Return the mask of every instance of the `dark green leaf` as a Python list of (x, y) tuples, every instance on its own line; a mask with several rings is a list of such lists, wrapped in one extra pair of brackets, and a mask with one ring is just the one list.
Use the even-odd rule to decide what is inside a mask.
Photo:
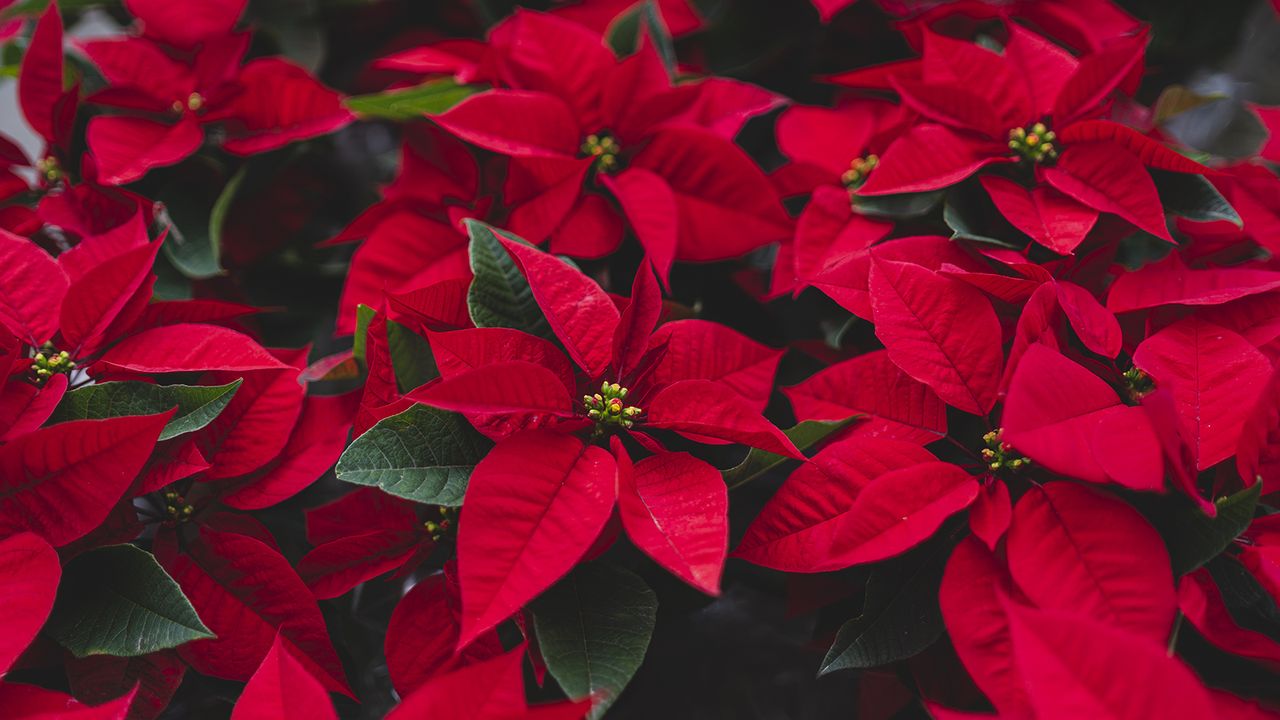
[(357, 304), (357, 311), (356, 326), (353, 343), (353, 355), (363, 368), (366, 362), (367, 340), (368, 328), (376, 314), (376, 309), (363, 304)]
[(391, 494), (418, 502), (454, 507), (461, 505), (470, 473), (492, 444), (458, 414), (422, 405), (415, 405), (403, 412), (380, 421), (352, 443), (337, 462), (336, 471), (339, 479), (355, 484), (378, 487)]
[(398, 385), (402, 392), (407, 392), (424, 384), (439, 375), (429, 343), (426, 339), (409, 328), (393, 320), (388, 320), (387, 325), (388, 347)]
[(900, 219), (918, 217), (927, 214), (935, 208), (944, 197), (946, 191), (940, 190), (930, 192), (875, 196), (853, 196), (853, 206), (859, 213), (870, 216), (896, 218)]
[(527, 281), (494, 233), (500, 233), (509, 238), (515, 238), (480, 221), (468, 219), (466, 225), (470, 239), (469, 253), (473, 279), (468, 291), (468, 306), (470, 315), (476, 327), (503, 327), (512, 328), (550, 339), (552, 335), (548, 322), (537, 304)]
[(77, 657), (92, 655), (137, 656), (175, 647), (190, 641), (213, 637), (177, 584), (160, 566), (151, 554), (131, 545), (115, 545), (96, 549), (78, 556), (65, 567), (54, 609), (46, 628), (47, 632)]
[(1160, 198), (1167, 212), (1198, 222), (1228, 221), (1242, 228), (1243, 222), (1237, 212), (1215, 187), (1201, 175), (1168, 172), (1152, 169), (1151, 174), (1156, 184)]
[(657, 597), (639, 577), (627, 570), (605, 563), (583, 564), (532, 604), (534, 625), (539, 647), (549, 671), (570, 698), (596, 697), (589, 718), (600, 718), (626, 686), (643, 661), (655, 624), (657, 608)]
[(1236, 558), (1226, 555), (1221, 555), (1205, 564), (1220, 591), (1226, 608), (1236, 624), (1245, 629), (1260, 633), (1275, 641), (1280, 643), (1280, 610), (1275, 599), (1262, 586), (1258, 581)]
[[(973, 218), (977, 215), (968, 199), (960, 197), (954, 193), (961, 192), (958, 188), (947, 195), (943, 210), (943, 220), (952, 231), (952, 240), (961, 239), (1015, 249), (1021, 249), (1026, 243), (1000, 239), (992, 236), (992, 231), (980, 228)], [(993, 209), (991, 213), (983, 213), (982, 217), (991, 220), (997, 219), (996, 224), (1001, 225), (1002, 216)], [(1007, 232), (1011, 237), (1018, 233), (1010, 227), (1000, 227), (1001, 232)]]
[(641, 32), (644, 31), (652, 42), (669, 75), (674, 77), (677, 65), (677, 60), (673, 41), (654, 0), (642, 0), (615, 18), (606, 31), (606, 41), (618, 57), (624, 57), (635, 53), (640, 45)]
[(471, 95), (484, 88), (477, 85), (460, 85), (451, 78), (443, 78), (430, 81), (410, 88), (394, 90), (381, 93), (350, 97), (344, 102), (347, 108), (363, 116), (399, 121), (419, 119), (424, 116), (443, 113)]
[(164, 195), (165, 207), (172, 223), (163, 248), (166, 258), (185, 276), (192, 279), (207, 279), (224, 273), (220, 263), (221, 236), (225, 217), (245, 176), (245, 167), (242, 167), (225, 185), (211, 206), (201, 204), (184, 193)]
[(842, 626), (821, 665), (820, 676), (838, 670), (876, 667), (911, 657), (924, 650), (942, 635), (944, 628), (937, 597), (944, 567), (954, 543), (940, 536), (906, 555), (875, 565), (868, 581), (862, 613)]
[[(730, 490), (748, 483), (788, 460), (785, 456), (753, 448), (749, 452), (744, 460), (736, 466), (721, 472)], [(801, 451), (807, 450), (860, 417), (853, 416), (839, 421), (807, 421), (799, 423), (784, 432)]]
[(178, 411), (161, 432), (158, 439), (165, 440), (201, 429), (214, 420), (231, 401), (243, 381), (238, 379), (230, 384), (218, 386), (160, 385), (138, 382), (105, 382), (70, 391), (62, 399), (50, 418), (51, 423), (88, 419), (98, 419), (161, 413), (177, 407)]
[(1194, 502), (1178, 495), (1138, 497), (1137, 502), (1139, 507), (1160, 532), (1169, 550), (1175, 576), (1180, 576), (1194, 570), (1220, 554), (1246, 529), (1252, 520), (1260, 492), (1260, 482), (1229, 496), (1219, 498), (1216, 503), (1217, 515), (1209, 518)]

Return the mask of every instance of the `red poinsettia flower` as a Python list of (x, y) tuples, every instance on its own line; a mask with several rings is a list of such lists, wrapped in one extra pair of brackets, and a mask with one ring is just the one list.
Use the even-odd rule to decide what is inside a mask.
[[(97, 161), (101, 182), (118, 185), (136, 180), (155, 167), (173, 164), (194, 153), (204, 140), (204, 127), (216, 123), (226, 129), (222, 147), (230, 153), (246, 155), (277, 148), (295, 141), (331, 132), (350, 122), (353, 116), (341, 104), (341, 96), (320, 84), (306, 70), (281, 58), (260, 58), (240, 66), (250, 38), (247, 33), (233, 34), (222, 22), (189, 24), (185, 29), (198, 33), (198, 48), (181, 53), (144, 37), (89, 41), (80, 46), (111, 85), (90, 98), (95, 102), (126, 110), (132, 114), (94, 117), (87, 128), (87, 142)], [(155, 13), (164, 37), (185, 36), (180, 24), (162, 4), (143, 2), (134, 4), (149, 25), (147, 13)], [(236, 4), (210, 3), (210, 9)], [(281, 105), (278, 98), (288, 96), (291, 102)]]
[(1079, 60), (1039, 36), (1014, 25), (1002, 54), (926, 31), (922, 61), (915, 67), (889, 75), (889, 83), (907, 106), (919, 113), (923, 121), (893, 143), (857, 193), (867, 196), (928, 191), (953, 185), (987, 166), (1016, 163), (1033, 169), (1043, 184), (1029, 188), (1001, 178), (984, 179), (984, 186), (1003, 215), (1036, 241), (1060, 253), (1069, 253), (1083, 240), (1098, 212), (1112, 213), (1157, 236), (1169, 239), (1160, 199), (1145, 166), (1185, 173), (1204, 173), (1207, 169), (1127, 126), (1101, 118), (1114, 91), (1140, 73), (1146, 34), (1120, 40)]
[(537, 243), (550, 236), (552, 252), (594, 258), (612, 251), (621, 240), (625, 218), (664, 279), (673, 260), (709, 261), (734, 257), (790, 235), (790, 221), (761, 170), (729, 139), (747, 117), (771, 107), (769, 95), (748, 86), (703, 82), (674, 85), (651, 44), (626, 59), (617, 60), (598, 34), (572, 22), (541, 14), (521, 11), (491, 34), (503, 87), (474, 95), (435, 119), (440, 125), (470, 143), (512, 157), (504, 197), (513, 210), (508, 224), (513, 231)]
[[(634, 285), (632, 301), (622, 310), (590, 279), (561, 260), (505, 236), (501, 243), (523, 269), (534, 296), (569, 357), (543, 338), (504, 328), (483, 328), (428, 335), (443, 379), (414, 391), (409, 398), (466, 415), (479, 430), (498, 440), (470, 477), (458, 539), (459, 574), (462, 596), (461, 647), (506, 618), (569, 571), (596, 540), (617, 502), (625, 529), (638, 546), (679, 577), (707, 592), (716, 593), (725, 550), (727, 497), (724, 484), (715, 468), (687, 454), (667, 451), (651, 432), (665, 430), (708, 442), (736, 442), (792, 457), (800, 457), (790, 440), (759, 414), (772, 370), (715, 381), (710, 373), (724, 373), (723, 364), (678, 350), (673, 324), (653, 335), (662, 305), (653, 272), (643, 265)], [(620, 438), (627, 435), (650, 455), (633, 464)], [(746, 350), (738, 339), (739, 349), (724, 343), (717, 350), (731, 364)], [(733, 389), (742, 382), (753, 401)], [(597, 443), (609, 438), (608, 450)]]

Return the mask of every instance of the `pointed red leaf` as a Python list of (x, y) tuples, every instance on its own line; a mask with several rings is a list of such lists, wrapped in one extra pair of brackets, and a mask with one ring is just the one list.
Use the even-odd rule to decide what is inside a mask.
[(1037, 463), (1055, 472), (1090, 482), (1103, 483), (1112, 480), (1134, 489), (1157, 490), (1163, 487), (1163, 463), (1159, 440), (1141, 408), (1123, 405), (1113, 389), (1099, 378), (1049, 347), (1036, 343), (1027, 348), (1012, 377), (1003, 412), (1004, 440)]
[(1006, 161), (1007, 149), (1003, 144), (989, 141), (974, 141), (941, 125), (921, 123), (899, 137), (881, 155), (879, 163), (869, 176), (865, 184), (858, 189), (858, 194), (868, 196), (924, 192), (950, 186), (970, 176), (986, 165)]
[(391, 616), (384, 643), (388, 672), (394, 687), (401, 696), (406, 696), (434, 676), (477, 662), (486, 660), (504, 653), (497, 633), (492, 631), (484, 634), (460, 653), (455, 654), (459, 631), (460, 604), (456, 580), (441, 572), (419, 581), (397, 604)]
[(237, 701), (231, 715), (231, 720), (271, 720), (287, 716), (304, 717), (313, 720), (336, 720), (337, 716), (325, 687), (304, 665), (294, 658), (288, 642), (283, 635), (277, 635), (262, 663), (249, 680)]
[(67, 276), (52, 257), (31, 240), (0, 229), (0, 323), (14, 335), (35, 347), (50, 339), (57, 328), (59, 309), (69, 283)]
[(966, 538), (954, 549), (944, 572), (938, 598), (942, 616), (956, 653), (974, 681), (997, 709), (1001, 717), (1023, 718), (1032, 716), (1024, 685), (1015, 662), (1008, 619), (1000, 597), (1010, 595), (1012, 589), (1007, 571), (998, 562), (995, 556), (973, 538)]
[(891, 362), (885, 351), (875, 351), (825, 368), (798, 385), (781, 388), (792, 404), (798, 420), (841, 420), (856, 415), (864, 416), (858, 422), (859, 431), (871, 435), (925, 444), (941, 438), (947, 433), (946, 407), (932, 390), (907, 375)]
[(202, 41), (231, 33), (248, 0), (208, 0), (187, 11), (181, 11), (171, 3), (160, 0), (126, 0), (125, 5), (129, 12), (141, 20), (146, 36), (182, 47), (189, 47)]
[(672, 430), (692, 436), (735, 442), (793, 458), (803, 458), (790, 439), (756, 410), (744, 399), (723, 384), (707, 380), (686, 380), (666, 386), (651, 397), (646, 397), (642, 427)]
[(174, 125), (167, 125), (143, 118), (124, 116), (98, 116), (91, 119), (86, 129), (86, 140), (98, 165), (98, 180), (105, 184), (114, 185), (130, 183), (142, 177), (152, 168), (174, 164), (195, 152), (203, 141), (203, 133), (196, 121), (184, 118)]
[(1008, 487), (1003, 481), (995, 480), (984, 485), (970, 510), (969, 523), (972, 533), (984, 543), (989, 549), (994, 550), (1007, 531), (1011, 521), (1012, 511), (1011, 499)]
[(617, 200), (643, 249), (652, 262), (659, 277), (665, 285), (677, 252), (679, 228), (679, 220), (675, 197), (671, 188), (661, 176), (644, 169), (637, 168), (627, 170), (616, 176), (602, 175), (598, 178)]
[(1099, 212), (1049, 187), (1039, 186), (1029, 190), (1008, 179), (992, 175), (979, 179), (1002, 215), (1012, 224), (1042, 245), (1060, 254), (1072, 254), (1081, 243), (1097, 221)]
[[(1157, 717), (1173, 720), (1199, 720), (1216, 717), (1209, 695), (1198, 679), (1181, 661), (1167, 655), (1163, 646), (1077, 613), (1038, 611), (1007, 604), (1016, 663), (1025, 683), (1035, 716), (1043, 720), (1078, 720), (1085, 717), (1101, 720), (1146, 720)], [(1159, 688), (1160, 692), (1141, 692), (1134, 688)]]
[(1100, 304), (1089, 291), (1077, 284), (1062, 281), (1055, 283), (1058, 302), (1072, 327), (1086, 348), (1104, 357), (1115, 358), (1121, 349), (1122, 335), (1120, 326), (1114, 315)]
[(30, 532), (21, 532), (0, 541), (0, 594), (5, 610), (4, 632), (0, 637), (0, 675), (8, 671), (15, 661), (35, 638), (51, 611), (61, 575), (61, 566), (56, 551), (42, 538)]
[(509, 437), (495, 446), (473, 471), (465, 497), (466, 517), (459, 525), (458, 546), (459, 582), (462, 590), (463, 616), (458, 646), (463, 647), (510, 616), (569, 571), (596, 538), (610, 514), (617, 493), (616, 464), (608, 452), (572, 437), (543, 431), (531, 431)]
[(647, 383), (659, 387), (682, 380), (703, 379), (722, 383), (746, 399), (759, 410), (763, 410), (772, 391), (774, 374), (784, 351), (767, 347), (724, 325), (703, 320), (689, 319), (661, 324), (654, 333), (649, 344), (650, 349), (665, 345), (661, 359), (647, 378)]
[(1171, 242), (1164, 215), (1164, 209), (1151, 176), (1136, 156), (1109, 143), (1085, 143), (1072, 146), (1063, 153), (1056, 165), (1043, 171), (1044, 177), (1054, 188), (1082, 203), (1097, 210), (1117, 215), (1143, 230)]
[(126, 308), (135, 301), (135, 296), (140, 293), (146, 295), (140, 301), (144, 306), (150, 295), (150, 288), (144, 286), (160, 247), (159, 242), (132, 249), (104, 261), (89, 270), (71, 284), (62, 303), (60, 318), (60, 331), (65, 345), (74, 357), (83, 357), (94, 353), (104, 341), (109, 339), (103, 336), (117, 319), (126, 320), (130, 314)]
[(227, 151), (239, 155), (255, 154), (279, 148), (290, 143), (334, 132), (350, 123), (355, 116), (343, 106), (340, 94), (324, 86), (305, 69), (279, 57), (254, 59), (241, 68), (238, 78), (241, 90), (224, 113), (219, 114), (228, 133), (222, 147)]
[(534, 296), (556, 336), (576, 363), (593, 379), (601, 377), (611, 360), (611, 340), (620, 318), (617, 308), (598, 284), (560, 259), (525, 244), (499, 236), (505, 248), (522, 267)]
[(173, 411), (156, 415), (65, 422), (30, 433), (0, 448), (0, 535), (29, 529), (57, 547), (80, 537), (100, 524), (139, 473), (154, 447), (160, 433)]
[(514, 650), (489, 660), (464, 667), (433, 678), (407, 696), (401, 703), (388, 714), (386, 720), (416, 720), (427, 717), (437, 720), (503, 720), (523, 717), (525, 713), (525, 700), (522, 670), (525, 649), (523, 645)]
[(984, 295), (967, 284), (947, 278), (918, 265), (880, 260), (873, 253), (869, 286), (877, 336), (885, 345), (890, 358), (907, 374), (932, 388), (943, 401), (965, 412), (984, 416), (994, 405), (1003, 363), (1000, 326), (990, 303)]
[[(257, 372), (248, 374), (227, 407), (205, 428), (198, 432), (195, 438), (204, 457), (213, 466), (206, 475), (205, 480), (235, 477), (259, 470), (276, 458), (287, 445), (304, 405), (305, 388), (298, 382), (298, 370), (291, 368), (274, 372)], [(239, 376), (231, 373), (211, 373), (204, 381), (216, 385), (234, 381)]]
[(482, 365), (420, 388), (407, 395), (410, 399), (435, 407), (464, 413), (487, 415), (502, 413), (547, 414), (569, 418), (575, 413), (572, 399), (561, 379), (545, 367), (521, 360), (512, 360)]
[(137, 691), (132, 689), (124, 694), (100, 705), (91, 706), (78, 702), (70, 696), (34, 685), (10, 682), (0, 684), (0, 705), (9, 717), (25, 720), (125, 720)]
[(181, 587), (202, 620), (217, 637), (180, 645), (179, 652), (197, 671), (212, 676), (246, 681), (255, 673), (279, 635), (297, 660), (329, 690), (350, 695), (341, 664), (331, 643), (320, 610), (308, 589), (282, 555), (258, 538), (201, 527), (198, 536), (186, 544), (180, 555), (174, 534), (157, 538), (155, 551), (157, 559)]
[(1107, 298), (1107, 307), (1116, 314), (1172, 304), (1196, 306), (1217, 305), (1280, 288), (1280, 272), (1243, 267), (1231, 268), (1189, 269), (1177, 253), (1172, 253), (1168, 258), (1135, 271), (1122, 273), (1112, 285)]
[(979, 487), (977, 481), (957, 466), (941, 462), (927, 462), (888, 472), (875, 478), (861, 490), (850, 509), (839, 521), (832, 547), (833, 566), (842, 567), (880, 560), (897, 555), (921, 543), (935, 532), (947, 518), (967, 507), (976, 498)]
[(1241, 430), (1237, 454), (1237, 468), (1241, 478), (1249, 485), (1256, 480), (1263, 482), (1263, 494), (1274, 492), (1280, 485), (1280, 373), (1273, 373), (1266, 385), (1258, 395)]
[(254, 479), (248, 484), (223, 497), (221, 501), (233, 508), (248, 510), (265, 508), (287, 500), (311, 485), (336, 463), (344, 448), (350, 432), (358, 395), (354, 392), (333, 396), (309, 396), (305, 399), (301, 415), (287, 443), (277, 457), (277, 462), (264, 474)]
[(1054, 482), (1032, 489), (1016, 504), (1006, 543), (1010, 574), (1019, 588), (1040, 608), (1078, 613), (1137, 634), (1163, 650), (1176, 610), (1176, 598), (1168, 552), (1159, 534), (1135, 509), (1111, 496), (1068, 482)]
[(23, 58), (18, 79), (18, 98), (23, 115), (32, 128), (51, 145), (55, 142), (56, 130), (55, 106), (63, 94), (63, 25), (56, 3), (50, 3), (39, 19)]
[(299, 560), (297, 566), (298, 574), (318, 599), (329, 599), (341, 596), (356, 586), (400, 567), (416, 553), (427, 539), (413, 528), (408, 531), (375, 526), (367, 531), (348, 535), (320, 545)]
[(99, 362), (115, 369), (141, 373), (159, 373), (205, 371), (211, 370), (237, 372), (264, 370), (279, 370), (289, 367), (273, 356), (247, 335), (231, 329), (213, 325), (180, 323), (152, 328), (131, 336), (110, 348), (102, 357)]
[(617, 378), (623, 380), (638, 367), (649, 346), (649, 339), (662, 314), (663, 307), (660, 290), (654, 276), (652, 267), (647, 259), (641, 262), (632, 285), (630, 302), (622, 312), (613, 339), (613, 355), (612, 366)]
[(840, 568), (832, 563), (832, 547), (843, 518), (851, 511), (860, 492), (874, 479), (889, 472), (937, 460), (932, 454), (918, 445), (901, 441), (858, 437), (836, 443), (823, 449), (809, 462), (796, 469), (755, 519), (731, 555), (762, 566), (789, 572), (821, 572)]
[(1194, 454), (1197, 469), (1204, 470), (1235, 454), (1243, 426), (1258, 395), (1258, 388), (1264, 387), (1271, 373), (1271, 362), (1250, 343), (1235, 332), (1193, 316), (1176, 322), (1143, 341), (1134, 352), (1134, 363), (1153, 377), (1157, 385), (1170, 390), (1176, 403), (1182, 432)]
[(1108, 120), (1085, 120), (1071, 124), (1058, 133), (1059, 140), (1068, 146), (1077, 142), (1106, 142), (1118, 145), (1134, 155), (1146, 166), (1173, 172), (1203, 174), (1211, 172), (1209, 168), (1168, 147), (1161, 142), (1124, 125)]
[(64, 395), (68, 385), (68, 375), (60, 373), (48, 378), (41, 387), (24, 382), (10, 382), (0, 387), (0, 442), (8, 442), (37, 429), (47, 421)]
[(1092, 53), (1082, 58), (1074, 73), (1067, 79), (1055, 99), (1052, 116), (1057, 123), (1064, 125), (1097, 109), (1143, 59), (1147, 39), (1146, 32), (1128, 38), (1118, 39), (1105, 48)]
[(718, 595), (728, 539), (728, 494), (724, 480), (714, 467), (686, 453), (663, 453), (644, 458), (630, 468), (630, 461), (619, 458), (619, 510), (624, 528), (636, 546), (665, 568), (694, 587), (710, 595)]
[(577, 122), (568, 106), (558, 98), (546, 93), (517, 90), (495, 89), (472, 95), (444, 113), (433, 118), (439, 125), (463, 140), (488, 150), (514, 156), (549, 157), (574, 157), (582, 141)]
[(1227, 652), (1260, 661), (1273, 668), (1280, 667), (1280, 644), (1263, 633), (1240, 627), (1233, 618), (1223, 601), (1221, 592), (1207, 569), (1201, 568), (1185, 576), (1179, 581), (1178, 590), (1179, 608), (1185, 617), (1205, 639), (1215, 646)]

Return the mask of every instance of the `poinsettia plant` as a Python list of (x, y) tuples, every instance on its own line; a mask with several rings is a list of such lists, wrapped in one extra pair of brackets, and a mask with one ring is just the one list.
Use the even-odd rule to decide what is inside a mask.
[[(1001, 2), (609, 0), (382, 2), (0, 0), (0, 85), (16, 99), (0, 118), (0, 699), (5, 718), (525, 718), (733, 717), (1230, 719), (1280, 717), (1280, 175), (1280, 98), (1250, 63), (1280, 31), (1277, 11), (1102, 0)], [(1231, 98), (1205, 78), (1209, 67), (1236, 80)]]

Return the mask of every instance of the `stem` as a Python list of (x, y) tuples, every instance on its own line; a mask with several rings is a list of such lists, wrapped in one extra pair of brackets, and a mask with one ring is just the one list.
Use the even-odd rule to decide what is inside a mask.
[(1183, 614), (1179, 609), (1176, 613), (1174, 622), (1167, 645), (1167, 654), (1170, 658), (1175, 654), (1175, 650), (1180, 631), (1184, 618)]

